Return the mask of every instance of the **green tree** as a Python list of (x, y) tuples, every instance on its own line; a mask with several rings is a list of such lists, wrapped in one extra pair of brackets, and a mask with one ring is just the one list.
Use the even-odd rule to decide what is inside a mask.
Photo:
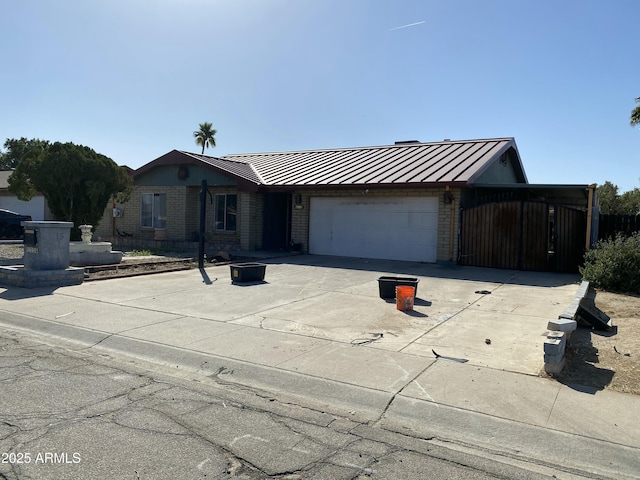
[(4, 152), (0, 152), (0, 170), (10, 170), (15, 169), (22, 158), (29, 154), (46, 149), (49, 144), (47, 141), (36, 139), (29, 140), (23, 137), (19, 139), (5, 139), (4, 148), (8, 151)]
[(195, 131), (193, 134), (195, 138), (196, 144), (202, 146), (202, 154), (204, 154), (205, 147), (215, 147), (216, 145), (214, 136), (215, 137), (217, 130), (213, 128), (212, 123), (207, 122), (199, 124), (199, 130)]
[(630, 118), (630, 125), (633, 126), (640, 125), (640, 96), (634, 100), (639, 104), (632, 110)]
[[(56, 220), (73, 222), (75, 227), (82, 224), (98, 225), (109, 200), (113, 195), (120, 196), (119, 200), (125, 201), (129, 196), (133, 182), (127, 171), (115, 163), (112, 159), (97, 153), (89, 147), (67, 143), (56, 142), (41, 150), (34, 149), (22, 158), (8, 180), (9, 190), (22, 200), (29, 200), (36, 192), (40, 192), (46, 199), (52, 214)], [(72, 237), (79, 238), (79, 231), (75, 228), (72, 232)]]
[(618, 214), (619, 203), (618, 186), (613, 184), (609, 181), (606, 181), (603, 185), (599, 185), (596, 190), (600, 206), (600, 212), (604, 214)]
[(640, 188), (634, 188), (634, 189), (623, 193), (619, 198), (619, 213), (625, 215), (636, 215), (640, 214)]

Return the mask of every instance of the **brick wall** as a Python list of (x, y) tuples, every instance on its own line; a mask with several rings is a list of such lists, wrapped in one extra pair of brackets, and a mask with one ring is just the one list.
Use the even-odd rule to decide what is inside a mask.
[[(135, 244), (139, 241), (140, 245), (149, 245), (148, 241), (165, 240), (172, 242), (196, 242), (199, 229), (199, 187), (185, 186), (135, 186), (128, 202), (123, 204), (115, 203), (115, 207), (123, 211), (123, 216), (113, 219), (112, 215), (114, 203), (110, 201), (104, 213), (103, 219), (95, 230), (94, 238), (112, 242), (116, 244), (120, 243)], [(160, 193), (166, 195), (166, 228), (164, 232), (159, 232), (153, 228), (142, 227), (140, 223), (141, 197), (142, 193)], [(213, 205), (207, 203), (207, 232), (213, 232)], [(122, 233), (133, 234), (132, 239), (122, 242), (118, 241), (118, 230)]]
[(262, 195), (255, 192), (239, 192), (239, 199), (238, 197), (239, 208), (240, 249), (245, 250), (256, 250), (262, 248), (263, 212), (263, 199)]

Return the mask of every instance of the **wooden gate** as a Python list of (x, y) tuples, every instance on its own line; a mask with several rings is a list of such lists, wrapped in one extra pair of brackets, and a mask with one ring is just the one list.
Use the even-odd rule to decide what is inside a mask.
[(542, 271), (575, 272), (582, 259), (586, 231), (584, 227), (585, 215), (582, 211), (541, 202), (521, 201), (508, 201), (504, 202), (486, 204), (462, 210), (459, 263), (463, 265), (510, 269)]
[(550, 266), (550, 271), (565, 272), (569, 272), (573, 273), (578, 271), (578, 267), (583, 263), (586, 239), (586, 215), (583, 211), (572, 208), (560, 206), (556, 206), (554, 210), (555, 224), (555, 229), (552, 247), (554, 252), (554, 261)]

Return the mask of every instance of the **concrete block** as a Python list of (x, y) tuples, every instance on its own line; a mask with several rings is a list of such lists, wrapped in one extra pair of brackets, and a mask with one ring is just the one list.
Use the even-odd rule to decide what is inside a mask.
[(546, 336), (548, 339), (559, 338), (565, 338), (566, 340), (566, 332), (560, 331), (547, 331)]
[(563, 369), (566, 362), (566, 358), (563, 358), (560, 362), (552, 363), (545, 363), (544, 367), (546, 372), (550, 374), (556, 374), (554, 375), (560, 374)]
[(544, 359), (545, 365), (548, 364), (556, 364), (561, 363), (564, 359), (564, 352), (561, 352), (563, 353), (550, 355), (545, 353), (544, 355)]
[(588, 293), (589, 293), (590, 283), (589, 281), (582, 281), (580, 286), (576, 294), (576, 297), (580, 299), (583, 298), (587, 297)]
[(577, 327), (577, 321), (563, 318), (557, 318), (559, 319), (549, 321), (547, 327), (548, 330), (555, 331), (561, 331), (567, 333), (574, 331)]
[(549, 332), (548, 336), (544, 343), (544, 351), (545, 355), (564, 355), (566, 344), (566, 336), (565, 332)]
[(576, 320), (577, 312), (580, 302), (583, 298), (587, 297), (590, 291), (590, 283), (587, 281), (582, 281), (580, 286), (571, 304), (563, 313), (558, 316), (562, 319)]

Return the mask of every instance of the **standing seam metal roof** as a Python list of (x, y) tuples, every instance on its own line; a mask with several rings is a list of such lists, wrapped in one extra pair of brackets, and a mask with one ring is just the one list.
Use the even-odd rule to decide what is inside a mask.
[(256, 184), (266, 184), (260, 175), (252, 165), (248, 163), (231, 159), (222, 159), (220, 158), (180, 151), (181, 154), (187, 155), (212, 166), (218, 169), (229, 173), (235, 176)]
[(491, 139), (401, 144), (385, 146), (319, 150), (226, 155), (220, 159), (193, 154), (189, 154), (221, 169), (262, 185), (283, 186), (402, 184), (470, 183), (492, 163), (512, 147), (520, 161), (513, 137)]

